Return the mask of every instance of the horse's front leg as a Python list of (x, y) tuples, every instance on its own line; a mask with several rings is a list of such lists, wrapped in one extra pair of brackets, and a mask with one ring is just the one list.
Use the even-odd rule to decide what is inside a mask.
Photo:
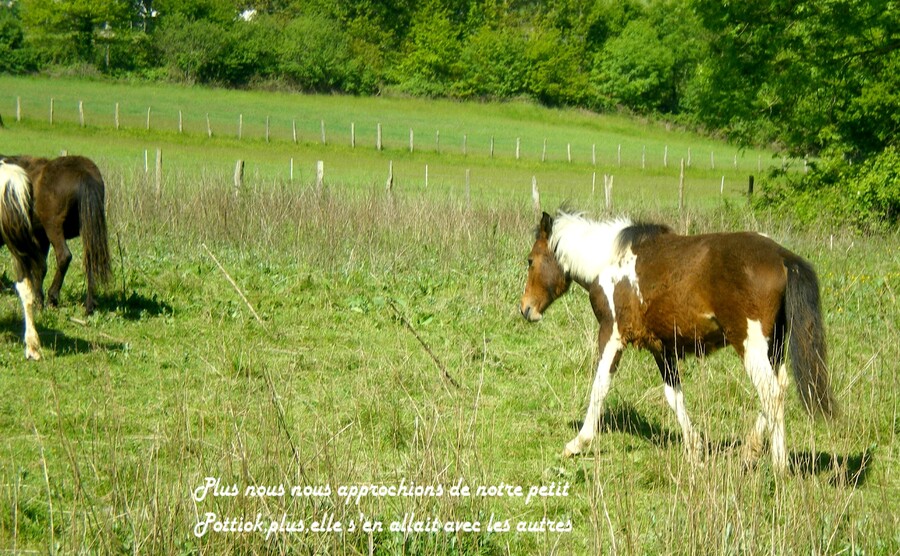
[(41, 360), (40, 347), (40, 341), (34, 323), (34, 319), (33, 308), (35, 300), (35, 288), (30, 278), (24, 278), (16, 283), (16, 289), (22, 303), (23, 307), (25, 330), (24, 340), (25, 344), (25, 353), (26, 359), (33, 360)]
[(563, 453), (563, 457), (570, 457), (581, 452), (589, 446), (599, 428), (599, 420), (603, 407), (603, 403), (610, 387), (611, 380), (619, 361), (624, 347), (615, 321), (611, 318), (602, 320), (599, 335), (600, 357), (590, 396), (590, 400), (583, 424), (578, 434), (566, 445)]

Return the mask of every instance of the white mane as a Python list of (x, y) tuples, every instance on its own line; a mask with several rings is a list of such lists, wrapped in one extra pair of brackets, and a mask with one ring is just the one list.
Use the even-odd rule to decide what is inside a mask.
[[(5, 204), (9, 199), (17, 206), (8, 208), (16, 210), (23, 215), (31, 215), (31, 196), (30, 181), (27, 173), (22, 167), (4, 161), (0, 161), (0, 193), (2, 197), (0, 204)], [(25, 220), (30, 227), (30, 216)]]
[(579, 214), (560, 213), (554, 220), (549, 241), (550, 247), (564, 271), (569, 273), (574, 279), (589, 283), (596, 281), (601, 273), (611, 265), (617, 264), (619, 256), (616, 246), (616, 238), (621, 231), (632, 224), (631, 219), (621, 218), (605, 222), (590, 221)]

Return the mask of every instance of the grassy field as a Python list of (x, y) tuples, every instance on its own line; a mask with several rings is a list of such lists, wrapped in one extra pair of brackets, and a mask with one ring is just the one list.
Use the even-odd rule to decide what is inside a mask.
[[(46, 360), (24, 362), (20, 302), (9, 290), (3, 298), (0, 386), (0, 549), (16, 553), (346, 553), (350, 554), (697, 553), (896, 554), (900, 549), (898, 403), (900, 236), (862, 237), (845, 228), (800, 230), (778, 215), (748, 212), (743, 194), (748, 168), (730, 164), (730, 147), (652, 124), (523, 106), (466, 105), (393, 99), (347, 99), (1, 78), (11, 108), (1, 107), (0, 152), (81, 153), (97, 159), (106, 176), (116, 279), (102, 294), (98, 314), (83, 317), (84, 278), (73, 263), (59, 309), (44, 309), (37, 321)], [(615, 173), (615, 210), (695, 232), (729, 229), (761, 230), (812, 261), (820, 275), (835, 394), (846, 415), (834, 424), (809, 421), (792, 391), (786, 416), (792, 473), (774, 477), (767, 460), (751, 471), (740, 467), (740, 440), (753, 423), (758, 401), (738, 360), (730, 351), (684, 363), (685, 396), (692, 418), (708, 439), (711, 453), (699, 469), (688, 464), (654, 364), (646, 354), (628, 350), (617, 374), (593, 453), (568, 461), (558, 457), (582, 416), (596, 359), (596, 326), (586, 296), (580, 290), (559, 301), (540, 324), (530, 326), (516, 312), (532, 235), (531, 176), (537, 176), (545, 209), (564, 203), (602, 218), (602, 173)], [(257, 121), (269, 114), (314, 120), (304, 139), (216, 136), (210, 139), (194, 123), (191, 133), (139, 128), (149, 102), (209, 113), (212, 122), (228, 122), (238, 112)], [(676, 211), (678, 169), (639, 163), (644, 141), (648, 152), (668, 143), (671, 153), (721, 151), (726, 168), (700, 167), (699, 156), (686, 176), (687, 210)], [(503, 154), (408, 151), (408, 128), (420, 121), (441, 129), (442, 142), (467, 132), (470, 150), (493, 135)], [(381, 122), (395, 134), (384, 152), (342, 140), (322, 146), (316, 138), (321, 117), (332, 129)], [(77, 100), (110, 106), (118, 97), (131, 129), (116, 131), (110, 122), (78, 126)], [(557, 153), (569, 138), (584, 153), (593, 144), (633, 146), (621, 168), (607, 157), (595, 168), (583, 154), (571, 163)], [(390, 532), (413, 513), (412, 521), (479, 522), (481, 532)], [(42, 117), (13, 118), (18, 95), (31, 115), (51, 97), (76, 106), (52, 125)], [(160, 195), (143, 167), (143, 149), (163, 149), (165, 177)], [(362, 485), (423, 487), (409, 496), (357, 490)], [(231, 174), (237, 158), (249, 161), (243, 189), (235, 196)], [(316, 160), (326, 160), (326, 188), (316, 191), (309, 171)], [(546, 135), (556, 157), (543, 163), (533, 154)], [(531, 156), (518, 161), (509, 147), (519, 133)], [(390, 159), (397, 179), (392, 195), (383, 190)], [(238, 532), (230, 519), (262, 525), (262, 531)], [(290, 157), (303, 172), (291, 183), (286, 169)], [(591, 173), (601, 173), (597, 193), (591, 196)], [(427, 190), (420, 171), (427, 163), (431, 173)], [(257, 497), (246, 487), (271, 487)], [(207, 478), (220, 480), (202, 496)], [(487, 531), (492, 522), (511, 531)], [(471, 170), (469, 196), (463, 178)]]

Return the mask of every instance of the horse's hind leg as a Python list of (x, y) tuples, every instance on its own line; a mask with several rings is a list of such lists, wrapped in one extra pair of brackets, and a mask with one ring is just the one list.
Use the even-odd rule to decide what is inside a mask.
[(686, 409), (682, 392), (676, 358), (668, 353), (653, 353), (664, 382), (664, 391), (665, 397), (677, 420), (682, 430), (684, 448), (692, 462), (699, 462), (703, 454), (703, 442), (701, 436), (694, 430)]
[(607, 321), (601, 324), (599, 339), (601, 354), (593, 384), (589, 404), (583, 424), (578, 434), (565, 447), (562, 457), (570, 457), (581, 452), (588, 447), (596, 434), (599, 424), (599, 420), (603, 407), (603, 403), (610, 387), (612, 376), (616, 369), (624, 346), (621, 341), (616, 324)]
[[(47, 230), (47, 235), (49, 240), (53, 247), (57, 264), (54, 276), (48, 291), (48, 304), (52, 306), (57, 306), (59, 302), (60, 291), (67, 271), (72, 259), (72, 255), (69, 249), (61, 228), (57, 230)], [(88, 288), (89, 293), (91, 288)]]
[[(780, 355), (780, 346), (783, 342), (778, 337), (774, 341), (778, 346), (773, 355), (769, 341), (763, 334), (760, 322), (748, 320), (747, 336), (743, 344), (742, 356), (745, 368), (758, 392), (762, 408), (754, 427), (748, 435), (743, 450), (744, 463), (750, 463), (762, 450), (765, 431), (769, 432), (773, 466), (778, 473), (787, 469), (787, 456), (785, 444), (784, 403), (787, 379), (786, 370)], [(772, 365), (773, 361), (778, 365), (777, 374)]]

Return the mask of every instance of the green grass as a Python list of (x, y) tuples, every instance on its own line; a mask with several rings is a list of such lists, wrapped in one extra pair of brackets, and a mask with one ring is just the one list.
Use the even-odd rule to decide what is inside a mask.
[[(701, 469), (688, 465), (654, 365), (645, 353), (626, 351), (610, 395), (601, 435), (589, 456), (563, 461), (558, 456), (583, 414), (596, 357), (596, 324), (581, 290), (559, 300), (539, 325), (528, 325), (516, 312), (533, 226), (529, 179), (537, 174), (546, 209), (564, 201), (602, 217), (600, 193), (590, 196), (590, 165), (444, 153), (379, 153), (370, 148), (223, 138), (60, 124), (11, 120), (5, 107), (0, 152), (54, 153), (63, 148), (97, 157), (106, 176), (116, 277), (101, 297), (101, 310), (89, 319), (80, 314), (84, 291), (79, 241), (60, 309), (47, 309), (37, 318), (46, 360), (24, 362), (18, 298), (7, 292), (1, 330), (5, 346), (0, 355), (0, 548), (19, 552), (219, 553), (233, 552), (426, 554), (587, 553), (896, 553), (900, 547), (896, 361), (900, 360), (898, 292), (900, 245), (897, 235), (864, 238), (845, 230), (800, 230), (777, 215), (747, 213), (738, 186), (719, 198), (719, 179), (709, 171), (707, 188), (692, 191), (685, 214), (676, 211), (669, 172), (626, 164), (615, 177), (616, 209), (695, 232), (729, 229), (760, 229), (813, 262), (820, 276), (835, 392), (847, 415), (833, 425), (809, 421), (792, 391), (786, 417), (792, 474), (774, 477), (766, 459), (755, 470), (742, 470), (738, 442), (752, 425), (758, 401), (738, 359), (729, 351), (684, 363), (685, 396), (692, 418), (714, 448)], [(332, 104), (334, 111), (405, 122), (404, 105), (463, 123), (483, 121), (484, 137), (517, 120), (540, 135), (564, 136), (583, 128), (612, 137), (669, 136), (654, 126), (520, 106), (474, 106), (389, 99), (314, 98), (274, 95), (271, 103)], [(223, 533), (194, 537), (194, 525), (208, 512), (234, 517), (312, 521), (332, 512), (337, 520), (399, 520), (407, 513), (444, 520), (572, 521), (569, 533), (302, 533), (278, 535)], [(522, 485), (569, 484), (568, 494), (532, 502), (504, 497), (367, 498), (348, 505), (340, 497), (212, 497), (196, 503), (190, 494), (211, 475), (226, 485), (391, 485)], [(268, 95), (154, 88), (154, 98), (177, 96), (217, 114), (249, 97), (262, 115)], [(14, 100), (17, 88), (58, 86), (73, 98), (122, 98), (139, 88), (0, 78)], [(306, 173), (292, 185), (278, 169), (291, 155), (308, 163), (324, 157), (334, 176), (319, 193)], [(143, 169), (142, 150), (162, 146), (167, 177), (160, 197)], [(251, 161), (242, 193), (233, 195), (231, 171), (237, 157)], [(427, 191), (403, 171), (426, 164), (437, 170)], [(386, 162), (395, 159), (395, 193), (384, 192)], [(470, 200), (461, 188), (471, 162)], [(462, 387), (445, 380), (441, 367)]]

